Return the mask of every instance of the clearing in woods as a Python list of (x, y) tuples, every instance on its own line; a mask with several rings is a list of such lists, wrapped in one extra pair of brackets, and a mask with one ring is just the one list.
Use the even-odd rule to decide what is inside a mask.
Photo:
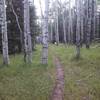
[[(49, 58), (48, 67), (47, 65), (45, 66), (40, 64), (41, 52), (41, 48), (43, 48), (39, 45), (37, 45), (36, 50), (34, 53), (33, 60), (32, 64), (28, 64), (24, 63), (22, 54), (17, 54), (14, 56), (12, 55), (10, 56), (11, 62), (9, 66), (6, 66), (2, 65), (2, 57), (0, 54), (0, 100), (47, 100), (58, 97), (55, 92), (56, 90), (60, 93), (61, 99), (68, 100), (100, 100), (100, 48), (94, 48), (94, 45), (92, 49), (88, 50), (85, 47), (81, 48), (81, 55), (82, 55), (81, 59), (77, 61), (77, 60), (74, 59), (75, 52), (74, 51), (74, 46), (65, 47), (62, 43), (58, 46), (54, 45), (50, 45), (49, 50)], [(56, 55), (54, 62), (52, 58), (55, 54)], [(59, 92), (57, 89), (61, 86), (61, 91), (59, 88)], [(52, 63), (56, 63), (55, 65)], [(60, 57), (58, 58), (56, 58), (56, 57)]]

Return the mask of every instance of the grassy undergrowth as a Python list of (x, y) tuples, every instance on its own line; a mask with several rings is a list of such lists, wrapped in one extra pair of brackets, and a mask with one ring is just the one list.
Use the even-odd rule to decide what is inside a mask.
[(82, 48), (81, 51), (81, 58), (80, 60), (76, 60), (74, 59), (75, 57), (75, 48), (70, 46), (68, 47), (63, 46), (65, 45), (60, 45), (59, 47), (55, 46), (51, 46), (52, 50), (58, 57), (60, 57), (62, 63), (64, 67), (65, 77), (65, 100), (100, 100), (100, 48), (92, 48), (89, 50), (85, 49), (87, 48)]
[(53, 85), (54, 78), (52, 78), (54, 72), (54, 68), (52, 64), (52, 59), (50, 55), (49, 58), (49, 62), (48, 66), (45, 66), (40, 64), (41, 52), (41, 46), (37, 46), (37, 48), (35, 52), (33, 54), (33, 63), (31, 64), (25, 64), (23, 61), (23, 55), (21, 54), (13, 56), (10, 56), (10, 62), (11, 62), (9, 66), (3, 66), (2, 64), (2, 60), (0, 55), (0, 100), (48, 100), (52, 89)]
[(89, 50), (88, 50), (84, 48), (81, 49), (81, 59), (79, 60), (75, 60), (75, 48), (71, 46), (67, 47), (61, 44), (60, 46), (50, 45), (49, 50), (49, 62), (47, 66), (42, 65), (40, 64), (41, 52), (41, 46), (37, 46), (37, 48), (35, 52), (33, 54), (33, 63), (31, 64), (25, 64), (23, 61), (23, 55), (21, 54), (13, 56), (14, 55), (10, 56), (10, 62), (11, 62), (9, 66), (6, 66), (2, 65), (2, 58), (0, 54), (0, 100), (49, 100), (49, 98), (51, 94), (51, 92), (54, 86), (55, 78), (55, 68), (53, 62), (53, 56), (56, 55), (59, 57), (60, 57), (61, 63), (63, 64), (65, 76), (65, 97), (64, 95), (65, 100), (100, 100), (100, 52), (100, 48), (93, 48)]

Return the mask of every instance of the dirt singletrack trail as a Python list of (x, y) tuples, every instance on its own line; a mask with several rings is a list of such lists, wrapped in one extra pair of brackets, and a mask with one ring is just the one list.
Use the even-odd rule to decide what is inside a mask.
[(54, 63), (56, 67), (56, 82), (54, 88), (52, 92), (51, 100), (64, 100), (64, 71), (59, 59), (60, 58), (55, 57), (54, 59)]

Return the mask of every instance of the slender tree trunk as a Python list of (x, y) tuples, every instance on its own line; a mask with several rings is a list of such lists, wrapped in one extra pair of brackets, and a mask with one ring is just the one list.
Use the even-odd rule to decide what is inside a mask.
[(0, 10), (1, 23), (2, 37), (2, 48), (3, 56), (3, 60), (4, 64), (8, 65), (10, 62), (9, 61), (8, 48), (8, 41), (7, 30), (7, 26), (6, 13), (6, 9), (5, 0), (0, 0), (0, 6), (1, 12)]
[(55, 16), (55, 20), (54, 25), (55, 36), (55, 40), (57, 43), (57, 27), (56, 18), (56, 14)]
[(93, 39), (95, 39), (96, 35), (96, 20), (97, 8), (97, 1), (95, 0), (93, 0), (93, 12), (94, 10), (93, 19)]
[(71, 0), (69, 0), (69, 19), (68, 32), (68, 42), (71, 43), (73, 39), (72, 38), (73, 32), (72, 23), (72, 19), (71, 6)]
[(48, 64), (48, 20), (49, 6), (49, 0), (45, 0), (45, 10), (44, 17), (43, 21), (44, 19), (43, 30), (43, 42), (42, 55), (42, 64)]
[(24, 49), (23, 44), (23, 32), (20, 25), (17, 13), (15, 11), (13, 4), (13, 0), (11, 0), (11, 6), (13, 13), (15, 16), (16, 20), (20, 33), (20, 37), (21, 49), (22, 53)]
[(64, 43), (66, 44), (67, 43), (66, 34), (66, 28), (65, 21), (64, 12), (63, 14), (63, 25), (64, 37)]
[(100, 13), (98, 12), (97, 11), (96, 23), (96, 28), (97, 26), (96, 31), (95, 38), (98, 38), (100, 33), (99, 34), (100, 30), (99, 27), (100, 29)]
[(25, 42), (24, 47), (24, 54), (25, 52), (24, 58), (26, 62), (31, 63), (32, 61), (32, 40), (31, 42), (32, 38), (31, 40), (30, 26), (30, 20), (29, 16), (30, 18), (29, 11), (29, 1), (28, 0), (24, 0), (24, 44)]
[(88, 0), (88, 11), (87, 9), (88, 13), (87, 24), (87, 35), (86, 44), (86, 48), (89, 49), (90, 47), (90, 42), (91, 36), (90, 38), (91, 34), (91, 28), (92, 16), (92, 0)]
[(76, 58), (79, 59), (80, 57), (80, 0), (77, 0), (76, 3), (76, 11), (77, 17), (76, 30)]
[(50, 27), (50, 40), (52, 44), (53, 40), (53, 26), (51, 25), (53, 25), (51, 20)]
[(70, 8), (71, 4), (70, 6), (70, 0), (69, 1), (69, 14), (68, 27), (68, 43), (72, 42), (71, 41), (71, 6)]
[(83, 28), (84, 30), (83, 25), (84, 27), (83, 23), (84, 13), (83, 0), (80, 0), (81, 2), (80, 6), (81, 4), (80, 8), (81, 6), (80, 10), (81, 8), (81, 46), (82, 46), (84, 38), (84, 33)]
[[(59, 17), (58, 16), (59, 16), (59, 12), (58, 12), (58, 3), (57, 2), (56, 11), (57, 11), (57, 15), (56, 16), (57, 19), (56, 19), (57, 20), (57, 27), (56, 28), (57, 28), (57, 31), (56, 32), (58, 32), (56, 33), (56, 41), (58, 46), (59, 45)], [(58, 2), (58, 1), (57, 1)]]

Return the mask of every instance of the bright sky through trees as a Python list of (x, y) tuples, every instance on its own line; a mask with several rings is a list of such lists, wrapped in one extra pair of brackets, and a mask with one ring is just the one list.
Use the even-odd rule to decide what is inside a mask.
[[(34, 0), (35, 8), (36, 6), (36, 11), (38, 16), (41, 16), (41, 9), (39, 9), (42, 7), (42, 11), (43, 11), (45, 6), (44, 3), (45, 0)], [(76, 0), (71, 0), (71, 5), (73, 6), (75, 1)], [(68, 0), (60, 0), (62, 3), (66, 1), (70, 1)], [(54, 1), (56, 0), (50, 0), (50, 2)], [(40, 1), (41, 3), (41, 7), (40, 6)], [(29, 0), (31, 1), (33, 0)]]

